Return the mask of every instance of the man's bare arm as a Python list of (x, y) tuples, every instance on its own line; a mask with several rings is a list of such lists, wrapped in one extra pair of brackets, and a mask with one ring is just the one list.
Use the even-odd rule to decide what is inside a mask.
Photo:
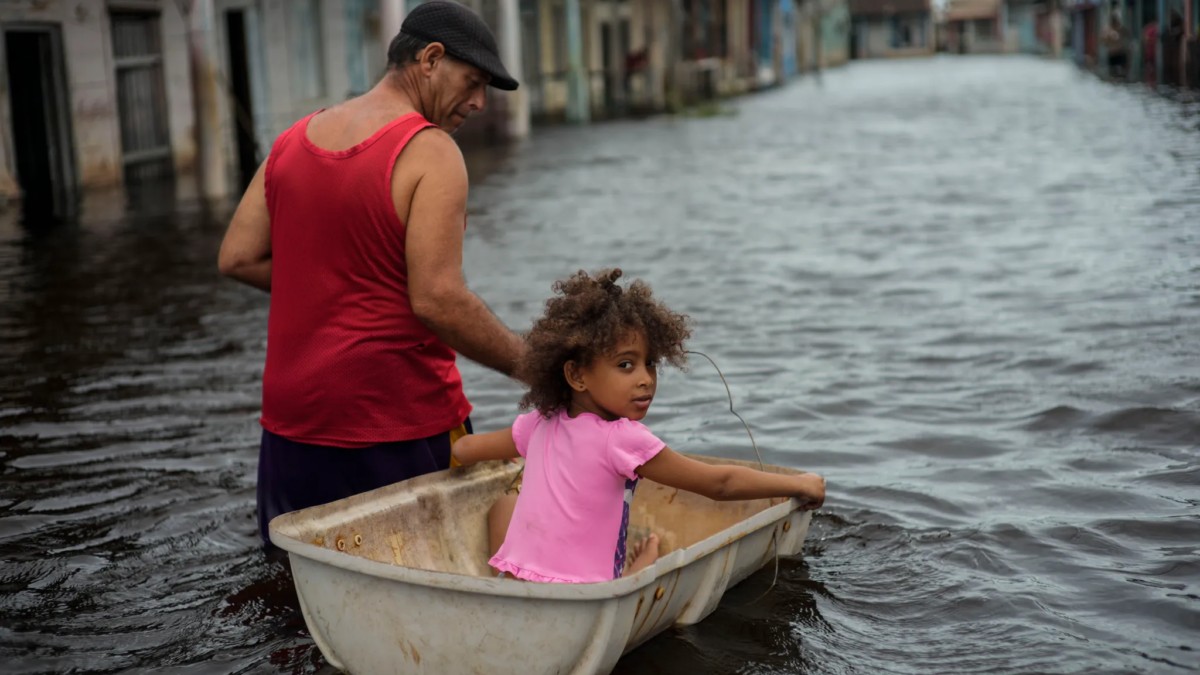
[[(514, 364), (525, 348), (522, 339), (502, 324), (480, 298), (467, 288), (462, 271), (464, 227), (468, 185), (467, 171), (460, 151), (450, 136), (437, 129), (429, 129), (415, 137), (403, 154), (424, 171), (412, 196), (406, 224), (405, 246), (410, 298), (415, 313), (440, 339), (467, 358), (507, 375), (512, 375)], [(402, 203), (404, 196), (395, 193), (407, 189), (393, 180), (394, 199)], [(406, 214), (398, 213), (403, 223)]]
[(221, 274), (268, 292), (271, 290), (271, 264), (270, 218), (266, 202), (264, 173), (266, 161), (257, 170), (232, 219), (220, 249), (218, 265)]

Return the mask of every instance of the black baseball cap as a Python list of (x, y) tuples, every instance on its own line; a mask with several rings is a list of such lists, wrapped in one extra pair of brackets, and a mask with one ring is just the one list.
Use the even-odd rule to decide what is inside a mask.
[(433, 0), (420, 4), (409, 12), (402, 24), (400, 32), (432, 42), (441, 43), (448, 54), (491, 75), (490, 86), (509, 92), (518, 88), (518, 81), (510, 75), (501, 61), (495, 37), (488, 25), (471, 9), (457, 2), (445, 0)]

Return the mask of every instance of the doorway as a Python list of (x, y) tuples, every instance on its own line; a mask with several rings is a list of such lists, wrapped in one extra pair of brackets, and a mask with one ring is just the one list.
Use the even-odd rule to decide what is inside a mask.
[(23, 210), (26, 216), (65, 217), (74, 211), (76, 188), (73, 147), (67, 113), (68, 109), (61, 41), (57, 26), (16, 26), (4, 30), (4, 39), (17, 179), (21, 189)]
[(616, 68), (615, 63), (615, 57), (612, 47), (613, 33), (611, 24), (606, 22), (601, 24), (601, 61), (604, 74), (604, 107), (608, 116), (614, 116), (616, 112), (616, 102), (614, 81)]
[(257, 170), (259, 162), (254, 130), (254, 118), (252, 101), (249, 51), (247, 43), (247, 30), (246, 11), (232, 8), (225, 13), (228, 42), (230, 73), (230, 85), (234, 110), (237, 148), (239, 191), (244, 191), (249, 185)]

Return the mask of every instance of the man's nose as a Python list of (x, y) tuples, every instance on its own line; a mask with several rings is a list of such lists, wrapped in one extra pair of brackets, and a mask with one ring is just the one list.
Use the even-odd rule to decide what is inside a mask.
[(474, 94), (469, 100), (469, 105), (472, 111), (481, 112), (486, 109), (486, 88), (484, 88)]

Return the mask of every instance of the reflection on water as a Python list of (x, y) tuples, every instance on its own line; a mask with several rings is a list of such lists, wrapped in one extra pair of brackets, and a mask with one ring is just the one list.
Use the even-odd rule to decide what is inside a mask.
[[(814, 521), (804, 559), (782, 561), (778, 588), (759, 601), (770, 571), (733, 590), (708, 621), (658, 638), (621, 661), (617, 673), (850, 672), (1181, 672), (1200, 669), (1196, 636), (1200, 627), (1200, 379), (1196, 374), (1200, 320), (1200, 142), (1195, 109), (1099, 82), (1065, 65), (1024, 58), (864, 63), (732, 104), (737, 114), (706, 119), (663, 119), (544, 130), (522, 148), (475, 165), (466, 261), (468, 279), (510, 325), (528, 325), (555, 279), (579, 268), (620, 265), (698, 322), (693, 346), (720, 362), (769, 462), (819, 470), (829, 478), (830, 501)], [(168, 217), (91, 218), (81, 225), (29, 229), (0, 225), (0, 653), (10, 673), (163, 669), (192, 673), (313, 672), (326, 667), (305, 631), (284, 562), (257, 549), (253, 501), (267, 297), (218, 278), (214, 262), (223, 227), (186, 208)], [(668, 373), (647, 423), (675, 448), (745, 459), (752, 456), (739, 423), (724, 410), (724, 390), (706, 362), (696, 361), (688, 374)], [(511, 422), (518, 391), (499, 377), (467, 364), (463, 369), (478, 429)]]

